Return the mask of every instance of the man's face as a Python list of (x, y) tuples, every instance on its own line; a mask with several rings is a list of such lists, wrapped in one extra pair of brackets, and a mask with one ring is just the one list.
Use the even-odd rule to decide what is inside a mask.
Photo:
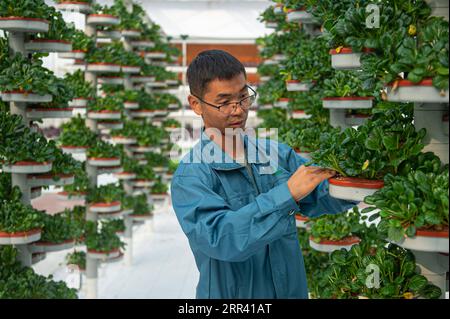
[[(244, 111), (239, 105), (231, 114), (224, 114), (218, 109), (203, 103), (194, 97), (190, 95), (189, 100), (191, 106), (195, 112), (203, 117), (205, 128), (216, 128), (224, 134), (225, 132), (225, 128), (240, 128), (245, 129), (246, 122), (248, 115), (248, 111)], [(208, 84), (206, 92), (202, 98), (204, 101), (218, 106), (226, 103), (239, 101), (248, 95), (247, 92), (246, 79), (243, 73), (229, 80), (221, 80), (217, 79), (212, 81)]]

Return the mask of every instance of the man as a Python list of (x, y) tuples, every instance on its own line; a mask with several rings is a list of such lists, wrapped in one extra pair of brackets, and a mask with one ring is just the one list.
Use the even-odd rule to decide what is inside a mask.
[(187, 99), (194, 112), (202, 117), (205, 129), (198, 144), (183, 159), (174, 175), (171, 188), (173, 206), (180, 224), (189, 241), (200, 275), (197, 291), (197, 298), (308, 298), (307, 285), (303, 259), (297, 236), (294, 213), (299, 211), (306, 216), (316, 216), (327, 213), (340, 213), (352, 207), (355, 203), (334, 199), (328, 195), (328, 185), (326, 180), (334, 175), (333, 171), (311, 166), (302, 166), (306, 161), (284, 144), (264, 140), (271, 152), (271, 159), (275, 148), (277, 166), (267, 170), (267, 155), (259, 149), (256, 153), (260, 161), (249, 162), (249, 150), (261, 145), (260, 141), (243, 134), (225, 135), (227, 129), (244, 129), (249, 109), (255, 100), (256, 92), (247, 86), (245, 68), (237, 59), (223, 51), (211, 50), (200, 53), (190, 65), (187, 72), (191, 94)]

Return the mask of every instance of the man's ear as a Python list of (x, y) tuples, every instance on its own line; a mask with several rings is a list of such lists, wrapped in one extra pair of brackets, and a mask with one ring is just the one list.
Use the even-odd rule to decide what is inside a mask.
[(202, 109), (200, 104), (197, 98), (191, 95), (188, 96), (188, 101), (191, 108), (196, 114), (201, 116), (202, 114)]

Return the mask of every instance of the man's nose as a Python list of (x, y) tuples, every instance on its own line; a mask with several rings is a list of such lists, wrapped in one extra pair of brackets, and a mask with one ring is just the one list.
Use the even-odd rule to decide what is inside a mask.
[(232, 114), (238, 115), (242, 115), (240, 114), (244, 113), (244, 111), (240, 103), (238, 102), (237, 101), (234, 105)]

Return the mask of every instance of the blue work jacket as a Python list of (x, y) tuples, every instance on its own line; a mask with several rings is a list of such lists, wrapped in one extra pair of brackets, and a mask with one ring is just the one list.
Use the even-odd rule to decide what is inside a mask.
[[(298, 239), (294, 213), (299, 212), (310, 217), (343, 212), (351, 208), (356, 203), (332, 198), (328, 192), (328, 181), (323, 182), (311, 193), (297, 203), (292, 197), (287, 185), (287, 181), (300, 165), (308, 161), (299, 156), (287, 145), (273, 141), (245, 136), (245, 147), (256, 146), (256, 161), (250, 164), (254, 177), (250, 175), (246, 166), (234, 161), (203, 133), (200, 141), (182, 160), (174, 175), (171, 186), (172, 203), (178, 220), (189, 242), (200, 274), (196, 292), (196, 298), (308, 298), (307, 282), (303, 258)], [(269, 158), (277, 158), (279, 162), (275, 166), (267, 162)], [(263, 151), (257, 146), (266, 145)], [(266, 155), (270, 152), (272, 157)]]

